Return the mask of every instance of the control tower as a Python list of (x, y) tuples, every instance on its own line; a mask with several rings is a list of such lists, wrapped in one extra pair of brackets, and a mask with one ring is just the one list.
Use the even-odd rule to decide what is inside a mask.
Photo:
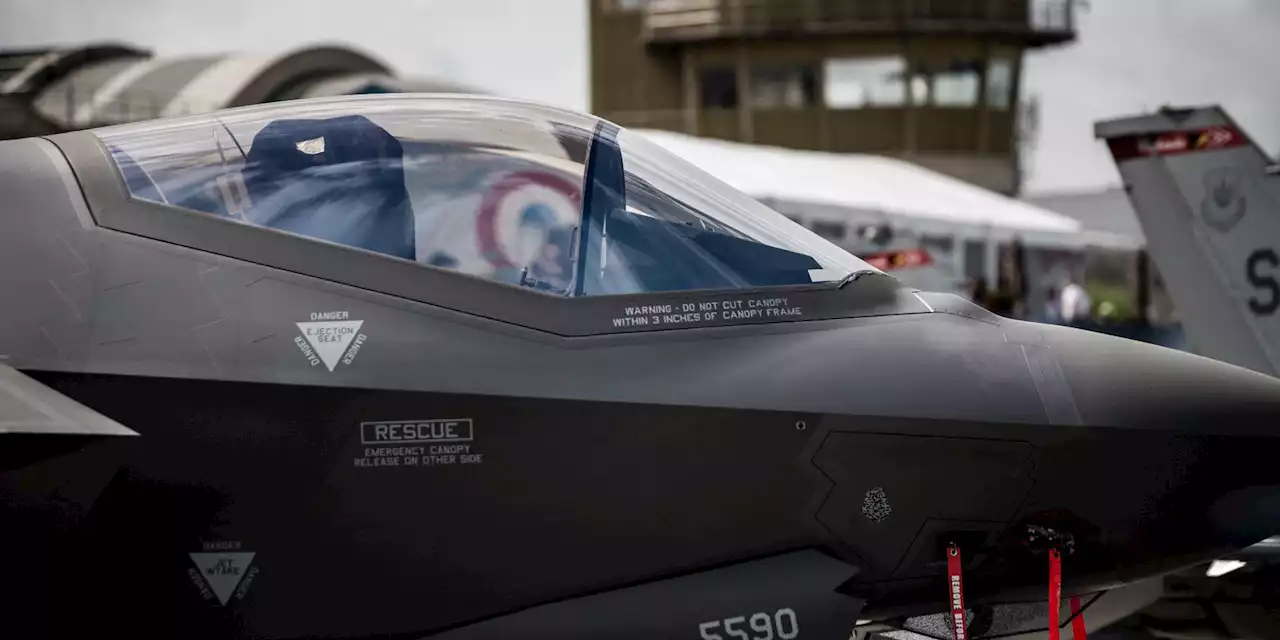
[(627, 127), (663, 129), (728, 140), (801, 149), (897, 156), (1008, 195), (1019, 190), (1019, 85), (1026, 50), (1069, 43), (1076, 37), (1072, 0), (590, 0), (590, 20), (592, 111)]

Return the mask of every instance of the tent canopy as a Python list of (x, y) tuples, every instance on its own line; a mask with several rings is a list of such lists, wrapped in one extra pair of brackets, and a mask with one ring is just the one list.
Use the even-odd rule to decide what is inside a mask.
[(840, 154), (753, 145), (697, 137), (673, 132), (641, 129), (643, 135), (754, 198), (797, 204), (822, 205), (850, 210), (870, 211), (971, 228), (987, 228), (1001, 235), (1009, 233), (1062, 234), (1067, 244), (1079, 244), (1082, 225), (1077, 220), (982, 188), (902, 160), (867, 154)]

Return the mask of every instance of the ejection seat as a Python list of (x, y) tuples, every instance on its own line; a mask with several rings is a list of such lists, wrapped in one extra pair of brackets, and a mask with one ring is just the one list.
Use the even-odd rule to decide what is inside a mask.
[(245, 216), (249, 221), (261, 225), (411, 260), (415, 259), (414, 214), (405, 184), (402, 146), (396, 138), (363, 116), (355, 115), (324, 119), (273, 120), (254, 137), (242, 173), (250, 204)]

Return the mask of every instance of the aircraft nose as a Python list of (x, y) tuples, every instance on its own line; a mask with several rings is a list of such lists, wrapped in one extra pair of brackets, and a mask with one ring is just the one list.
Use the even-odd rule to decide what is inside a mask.
[(1280, 436), (1280, 379), (1230, 364), (1184, 352), (1089, 331), (1056, 326), (1044, 326), (1043, 336), (1056, 357), (1083, 424), (1094, 426), (1173, 428), (1208, 434), (1246, 434)]

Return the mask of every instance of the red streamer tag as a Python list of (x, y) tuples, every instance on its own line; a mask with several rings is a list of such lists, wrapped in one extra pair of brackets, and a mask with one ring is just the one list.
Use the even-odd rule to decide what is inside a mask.
[(1087, 636), (1084, 618), (1080, 610), (1080, 601), (1078, 596), (1071, 596), (1070, 603), (1072, 617), (1073, 640), (1086, 640)]
[(1059, 619), (1059, 611), (1061, 599), (1061, 561), (1060, 552), (1056, 549), (1049, 549), (1049, 578), (1048, 601), (1048, 632), (1049, 640), (1060, 640)]
[(952, 618), (952, 625), (955, 640), (967, 640), (965, 625), (965, 619), (966, 615), (964, 603), (961, 571), (962, 563), (959, 547), (950, 545), (947, 552), (949, 595), (949, 600), (951, 604), (950, 611)]

